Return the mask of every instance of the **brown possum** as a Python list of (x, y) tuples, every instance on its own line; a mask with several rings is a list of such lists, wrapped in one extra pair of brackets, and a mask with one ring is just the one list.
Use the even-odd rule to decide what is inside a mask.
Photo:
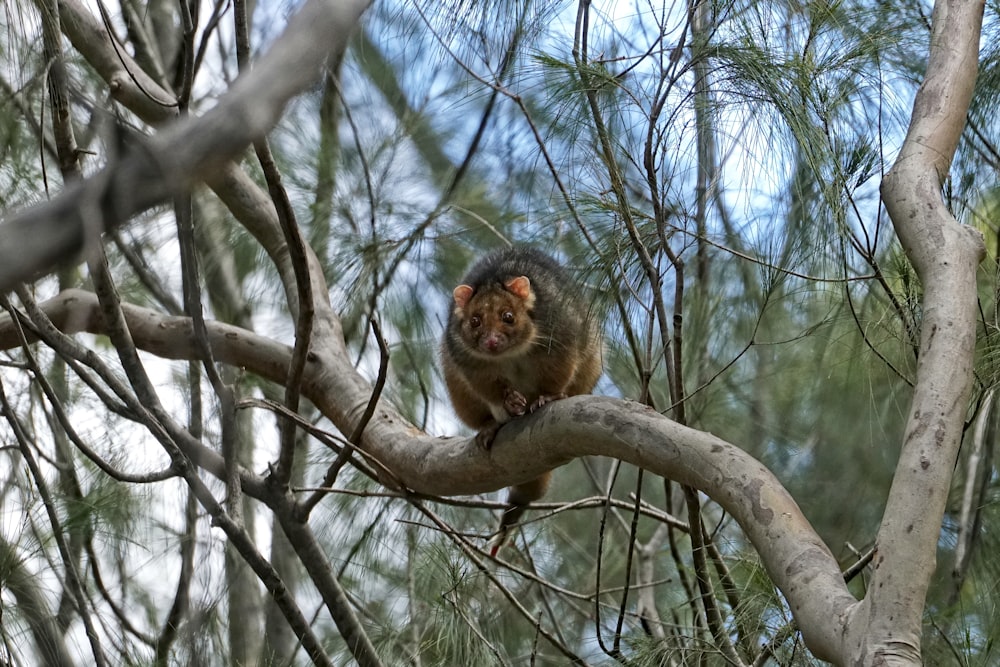
[[(529, 247), (517, 246), (491, 253), (475, 264), (453, 293), (453, 304), (441, 348), (444, 376), (454, 409), (463, 422), (479, 431), (477, 442), (488, 448), (501, 424), (531, 411), (552, 400), (591, 392), (602, 371), (602, 343), (592, 316), (593, 309), (561, 266), (547, 254)], [(509, 488), (508, 505), (491, 542), (491, 556), (495, 554), (530, 502), (543, 496), (551, 479), (550, 471), (532, 481)]]

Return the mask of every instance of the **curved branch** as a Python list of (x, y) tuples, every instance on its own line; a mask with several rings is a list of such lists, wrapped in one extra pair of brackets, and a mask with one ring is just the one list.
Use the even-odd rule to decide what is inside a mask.
[[(840, 646), (841, 623), (855, 600), (845, 587), (837, 562), (778, 480), (759, 462), (739, 448), (712, 435), (680, 425), (640, 404), (604, 397), (582, 396), (558, 401), (530, 417), (518, 419), (501, 429), (492, 450), (484, 451), (470, 438), (438, 438), (422, 433), (382, 401), (362, 435), (361, 448), (392, 473), (384, 483), (430, 495), (455, 495), (487, 492), (526, 481), (583, 455), (599, 455), (617, 458), (705, 492), (736, 518), (761, 556), (770, 575), (786, 597), (812, 651), (822, 659), (834, 659)], [(370, 384), (353, 369), (341, 341), (333, 337), (314, 337), (314, 348), (303, 377), (302, 391), (342, 432), (352, 432), (361, 419), (372, 391)], [(215, 359), (243, 368), (275, 382), (284, 382), (292, 348), (248, 331), (217, 322), (205, 322)], [(136, 347), (166, 358), (189, 359), (198, 353), (189, 319), (164, 316), (152, 310), (122, 303), (122, 310)], [(68, 332), (103, 332), (96, 296), (81, 290), (70, 290), (40, 305), (53, 322)], [(0, 318), (0, 349), (13, 343), (10, 321)]]

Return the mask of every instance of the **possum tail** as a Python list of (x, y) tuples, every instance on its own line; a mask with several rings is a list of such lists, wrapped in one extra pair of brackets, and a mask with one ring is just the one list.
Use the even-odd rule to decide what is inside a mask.
[(507, 500), (507, 506), (502, 514), (498, 528), (493, 534), (488, 544), (491, 558), (495, 556), (506, 541), (512, 528), (516, 526), (531, 502), (539, 499), (546, 493), (551, 477), (551, 471), (526, 483), (514, 486), (509, 489)]

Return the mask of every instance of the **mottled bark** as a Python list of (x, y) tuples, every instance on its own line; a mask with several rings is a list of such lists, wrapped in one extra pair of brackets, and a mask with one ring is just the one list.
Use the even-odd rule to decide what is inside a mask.
[(868, 596), (853, 610), (845, 632), (844, 663), (919, 666), (922, 618), (928, 586), (935, 567), (941, 524), (961, 439), (972, 381), (977, 316), (976, 267), (986, 252), (980, 233), (959, 224), (947, 208), (940, 193), (961, 136), (976, 80), (984, 2), (941, 0), (935, 4), (927, 72), (915, 99), (909, 130), (896, 162), (883, 179), (882, 196), (902, 246), (920, 277), (924, 292), (917, 378), (902, 448), (879, 533)]

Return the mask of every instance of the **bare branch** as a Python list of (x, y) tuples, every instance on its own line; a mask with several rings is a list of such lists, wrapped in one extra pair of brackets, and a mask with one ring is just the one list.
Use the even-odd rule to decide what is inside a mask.
[[(66, 190), (60, 197), (11, 216), (0, 228), (0, 290), (8, 290), (16, 283), (34, 278), (73, 256), (83, 246), (86, 230), (101, 231), (117, 227), (136, 214), (166, 200), (171, 195), (207, 178), (239, 153), (256, 138), (264, 135), (277, 121), (288, 101), (315, 80), (329, 53), (346, 47), (350, 31), (367, 5), (367, 0), (345, 3), (310, 0), (289, 22), (286, 30), (252, 72), (239, 78), (213, 109), (201, 117), (180, 120), (151, 139), (128, 146), (103, 172)], [(99, 220), (87, 220), (80, 211), (99, 211)]]
[[(154, 126), (163, 125), (176, 119), (178, 111), (176, 103), (164, 104), (156, 100), (173, 100), (173, 94), (146, 76), (139, 65), (110, 39), (104, 26), (77, 0), (61, 0), (59, 5), (63, 20), (62, 26), (67, 37), (107, 84), (114, 98), (144, 121)], [(279, 224), (276, 210), (271, 200), (235, 162), (229, 161), (204, 176), (207, 183), (235, 217), (263, 247), (277, 267), (288, 295), (289, 305), (296, 302), (294, 272)], [(322, 274), (312, 261), (311, 266), (314, 281), (321, 285)], [(326, 292), (325, 284), (321, 290), (318, 286), (317, 291)]]

